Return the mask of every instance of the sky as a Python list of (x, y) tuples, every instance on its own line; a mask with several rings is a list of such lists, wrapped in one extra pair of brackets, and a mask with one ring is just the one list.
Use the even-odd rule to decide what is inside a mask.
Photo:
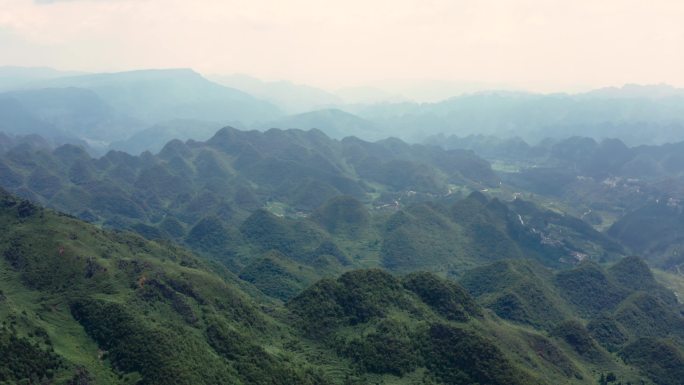
[(265, 79), (281, 79), (327, 88), (335, 88), (396, 81), (443, 81), (487, 84), (547, 92), (593, 88), (631, 83), (646, 84), (666, 83), (684, 88), (684, 1), (672, 0), (286, 0), (0, 0), (0, 65), (45, 66), (66, 70), (95, 71), (120, 71), (133, 69), (190, 67), (204, 74), (242, 73)]

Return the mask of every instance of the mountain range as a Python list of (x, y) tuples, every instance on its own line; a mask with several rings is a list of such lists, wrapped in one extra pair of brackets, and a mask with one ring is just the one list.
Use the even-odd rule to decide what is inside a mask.
[[(606, 88), (578, 94), (540, 94), (506, 91), (497, 91), (462, 93), (443, 100), (418, 103), (406, 97), (400, 101), (390, 99), (350, 103), (334, 93), (313, 87), (284, 82), (268, 82), (242, 75), (205, 77), (189, 69), (143, 70), (115, 73), (85, 74), (33, 68), (1, 67), (0, 73), (0, 107), (3, 119), (2, 131), (20, 134), (36, 133), (65, 143), (79, 140), (89, 143), (94, 154), (103, 154), (109, 148), (123, 149), (130, 152), (157, 151), (172, 138), (205, 140), (209, 131), (177, 123), (184, 121), (196, 121), (198, 127), (212, 126), (214, 131), (226, 125), (247, 129), (294, 128), (307, 129), (316, 128), (337, 139), (352, 135), (368, 140), (397, 137), (410, 142), (419, 142), (437, 134), (465, 136), (472, 134), (494, 135), (503, 138), (520, 137), (533, 144), (547, 138), (562, 139), (572, 136), (590, 137), (596, 139), (617, 138), (630, 145), (655, 145), (684, 140), (681, 115), (684, 110), (684, 91), (665, 85), (642, 86), (629, 84), (620, 88)], [(439, 87), (439, 82), (432, 82), (429, 88)], [(83, 106), (89, 106), (87, 111), (78, 111)], [(74, 101), (84, 102), (75, 106)]]
[(471, 94), (431, 103), (397, 102), (347, 105), (334, 94), (306, 86), (241, 77), (211, 77), (217, 84), (190, 70), (151, 70), (104, 74), (63, 73), (44, 69), (2, 68), (0, 76), (0, 174), (0, 384), (90, 385), (95, 384), (273, 384), (590, 385), (680, 385), (684, 374), (684, 281), (683, 232), (684, 162), (679, 136), (681, 91), (667, 86), (628, 86), (572, 95), (545, 95), (505, 92)]

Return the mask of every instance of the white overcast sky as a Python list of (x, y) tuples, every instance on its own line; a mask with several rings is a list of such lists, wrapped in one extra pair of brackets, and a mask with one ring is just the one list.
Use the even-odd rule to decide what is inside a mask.
[(203, 73), (244, 73), (267, 79), (284, 79), (326, 87), (349, 86), (390, 79), (433, 79), (492, 83), (549, 91), (631, 83), (667, 83), (684, 88), (684, 1), (672, 0), (325, 0), (0, 0), (0, 65), (47, 66), (65, 70), (112, 71), (145, 68), (191, 67)]

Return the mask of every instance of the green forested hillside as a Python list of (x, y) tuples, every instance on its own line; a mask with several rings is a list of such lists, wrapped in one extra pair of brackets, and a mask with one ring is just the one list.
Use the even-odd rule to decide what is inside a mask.
[(65, 145), (52, 151), (28, 146), (10, 148), (0, 156), (0, 183), (14, 192), (87, 219), (125, 226), (140, 222), (150, 224), (170, 215), (184, 223), (193, 224), (208, 212), (214, 212), (232, 223), (244, 219), (251, 208), (272, 204), (282, 208), (286, 213), (310, 212), (334, 196), (347, 195), (379, 205), (399, 199), (409, 192), (416, 198), (432, 198), (448, 194), (452, 184), (477, 188), (497, 183), (497, 179), (487, 162), (467, 151), (445, 151), (438, 148), (407, 144), (396, 139), (370, 143), (351, 137), (340, 141), (330, 139), (319, 131), (270, 130), (265, 133), (224, 128), (206, 142), (174, 140), (168, 143), (157, 156), (146, 152), (139, 156), (113, 151), (98, 159), (93, 159), (82, 149), (72, 145)]
[(287, 327), (265, 313), (241, 288), (246, 285), (231, 273), (217, 266), (212, 266), (186, 251), (170, 244), (150, 242), (132, 233), (106, 232), (70, 217), (41, 208), (3, 193), (0, 218), (2, 251), (0, 313), (3, 325), (1, 349), (0, 380), (12, 383), (25, 379), (33, 383), (35, 375), (48, 383), (109, 384), (220, 384), (322, 383), (317, 372), (283, 347), (289, 336)]
[(0, 316), (4, 323), (0, 337), (2, 360), (0, 380), (9, 383), (102, 384), (535, 384), (592, 384), (616, 377), (615, 383), (677, 385), (684, 344), (683, 307), (672, 289), (661, 285), (656, 276), (677, 288), (677, 272), (653, 274), (644, 259), (627, 257), (636, 244), (619, 243), (634, 227), (607, 234), (529, 194), (515, 194), (512, 200), (503, 199), (511, 188), (500, 183), (490, 164), (467, 151), (446, 151), (390, 139), (370, 144), (351, 137), (337, 142), (317, 131), (279, 130), (244, 132), (226, 127), (206, 142), (172, 141), (157, 155), (112, 152), (96, 160), (72, 144), (51, 150), (37, 142), (8, 143), (0, 158), (0, 182), (22, 198), (3, 192), (0, 222)]
[[(496, 184), (496, 177), (489, 164), (468, 151), (446, 151), (433, 147), (410, 145), (395, 139), (371, 143), (352, 138), (335, 141), (318, 131), (272, 130), (265, 133), (224, 128), (206, 142), (171, 140), (157, 156), (147, 153), (137, 156), (114, 151), (96, 160), (74, 145), (65, 145), (52, 151), (27, 145), (15, 146), (0, 156), (0, 182), (15, 193), (105, 227), (131, 230), (149, 239), (166, 239), (221, 262), (228, 269), (278, 298), (290, 298), (317, 279), (360, 267), (383, 267), (401, 273), (424, 270), (458, 275), (465, 269), (503, 258), (534, 258), (551, 267), (570, 266), (581, 258), (608, 261), (625, 254), (625, 249), (578, 219), (544, 210), (519, 199), (509, 202), (491, 199), (477, 191)], [(278, 253), (265, 258), (272, 249)]]
[[(271, 251), (241, 272), (241, 279), (223, 267), (165, 241), (148, 241), (133, 233), (108, 231), (2, 193), (0, 201), (0, 275), (0, 315), (3, 324), (0, 339), (0, 380), (9, 383), (102, 384), (358, 384), (372, 383), (393, 384), (595, 384), (601, 375), (611, 373), (624, 383), (675, 384), (682, 355), (682, 316), (671, 293), (656, 283), (648, 268), (637, 258), (624, 259), (610, 268), (590, 267), (601, 274), (583, 274), (584, 266), (558, 274), (532, 261), (503, 261), (464, 274), (460, 284), (426, 272), (397, 276), (381, 270), (356, 270), (318, 281), (296, 295), (281, 288), (308, 286), (317, 274), (301, 269), (283, 255)], [(606, 280), (620, 294), (621, 302), (594, 316), (595, 302), (568, 291), (560, 277), (570, 274), (587, 287)], [(504, 312), (494, 297), (517, 293), (528, 310)], [(534, 314), (555, 313), (556, 324), (538, 322)], [(529, 295), (531, 286), (548, 302), (539, 302)], [(283, 305), (260, 293), (289, 300)], [(254, 275), (266, 275), (267, 279), (251, 282)]]

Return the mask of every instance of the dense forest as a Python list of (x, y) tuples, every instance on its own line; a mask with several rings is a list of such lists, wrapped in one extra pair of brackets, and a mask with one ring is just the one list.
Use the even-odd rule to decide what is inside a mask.
[[(679, 384), (684, 366), (684, 312), (678, 296), (684, 295), (684, 280), (677, 273), (680, 260), (638, 243), (649, 236), (627, 224), (651, 206), (662, 216), (677, 210), (670, 199), (659, 212), (660, 178), (638, 179), (645, 188), (629, 200), (617, 195), (621, 185), (605, 187), (604, 200), (623, 205), (581, 216), (596, 190), (571, 195), (543, 190), (551, 181), (530, 183), (534, 162), (546, 162), (562, 172), (593, 178), (586, 185), (620, 177), (615, 168), (602, 172), (600, 160), (582, 170), (564, 150), (578, 141), (559, 142), (552, 147), (507, 159), (462, 146), (410, 145), (396, 139), (368, 142), (353, 138), (334, 140), (319, 131), (284, 130), (246, 131), (225, 127), (205, 142), (172, 140), (157, 154), (130, 155), (116, 150), (95, 158), (75, 144), (57, 145), (40, 137), (4, 136), (0, 153), (1, 212), (0, 314), (2, 318), (0, 382), (35, 384), (547, 384)], [(677, 218), (644, 230), (676, 233)], [(631, 157), (649, 150), (627, 148)], [(675, 181), (680, 174), (667, 168), (668, 177)]]

